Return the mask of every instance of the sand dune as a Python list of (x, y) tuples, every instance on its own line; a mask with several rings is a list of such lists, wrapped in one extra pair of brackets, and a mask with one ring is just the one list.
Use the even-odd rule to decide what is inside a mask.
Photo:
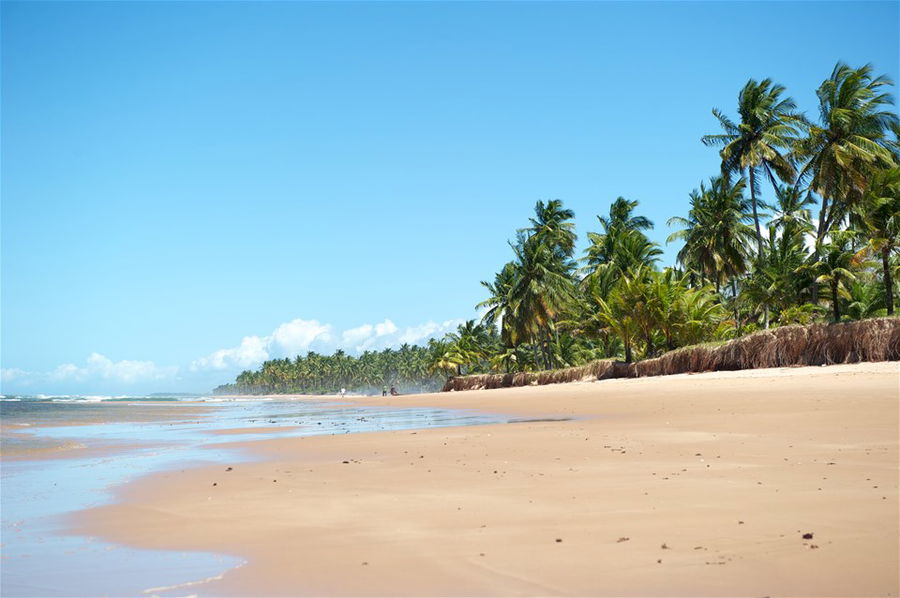
[(899, 594), (898, 407), (900, 400), (900, 362), (691, 375), (364, 400), (379, 404), (456, 407), (508, 413), (524, 421), (512, 424), (258, 441), (241, 445), (262, 457), (260, 461), (157, 474), (123, 488), (120, 503), (83, 512), (76, 519), (75, 530), (140, 547), (217, 551), (246, 557), (249, 563), (200, 590), (207, 595), (259, 595), (455, 596), (462, 595), (696, 596), (866, 596)]

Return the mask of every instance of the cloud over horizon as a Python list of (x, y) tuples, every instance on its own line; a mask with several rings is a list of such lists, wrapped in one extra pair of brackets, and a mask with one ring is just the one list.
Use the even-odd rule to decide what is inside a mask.
[(253, 368), (268, 359), (290, 357), (310, 351), (329, 353), (339, 349), (358, 354), (370, 350), (380, 350), (388, 347), (420, 343), (454, 329), (464, 320), (454, 319), (438, 323), (432, 321), (402, 329), (389, 319), (373, 324), (368, 323), (338, 332), (329, 324), (323, 324), (316, 320), (296, 319), (279, 325), (269, 336), (245, 336), (238, 346), (219, 350), (193, 361), (190, 366), (190, 371), (241, 369)]
[(84, 392), (153, 392), (163, 390), (198, 390), (227, 382), (241, 370), (255, 368), (268, 359), (291, 357), (311, 351), (329, 354), (340, 349), (352, 354), (409, 344), (421, 343), (455, 329), (464, 320), (454, 319), (441, 322), (429, 321), (415, 326), (399, 327), (390, 319), (375, 323), (368, 323), (338, 331), (330, 324), (298, 318), (281, 324), (266, 336), (246, 335), (234, 346), (216, 350), (185, 365), (161, 365), (149, 360), (114, 360), (98, 352), (91, 353), (82, 364), (64, 363), (48, 371), (28, 371), (13, 367), (0, 369), (0, 376), (5, 392), (59, 392), (69, 394)]

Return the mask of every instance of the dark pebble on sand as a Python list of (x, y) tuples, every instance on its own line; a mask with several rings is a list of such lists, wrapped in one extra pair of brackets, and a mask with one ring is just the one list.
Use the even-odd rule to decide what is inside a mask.
[(227, 471), (231, 471), (234, 469), (231, 467), (229, 467), (225, 470)]
[(217, 486), (217, 482), (216, 484), (215, 482), (211, 485), (216, 486)]
[(562, 539), (560, 538), (558, 538), (554, 541), (557, 543), (561, 543), (562, 541)]
[(812, 539), (813, 537), (813, 533), (804, 533), (802, 536), (803, 539)]

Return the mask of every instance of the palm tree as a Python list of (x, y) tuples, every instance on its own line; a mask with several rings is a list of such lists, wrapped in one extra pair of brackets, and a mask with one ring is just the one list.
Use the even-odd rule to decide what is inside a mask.
[(635, 268), (640, 265), (652, 266), (663, 253), (656, 244), (650, 241), (642, 231), (653, 227), (653, 223), (645, 217), (631, 215), (639, 203), (619, 197), (610, 205), (609, 217), (597, 216), (603, 231), (599, 233), (589, 232), (588, 237), (590, 244), (583, 259), (587, 264), (587, 276), (605, 276), (614, 280), (622, 271)]
[(513, 287), (518, 276), (518, 268), (516, 263), (509, 262), (496, 274), (493, 284), (482, 280), (481, 285), (488, 289), (490, 295), (488, 299), (477, 304), (476, 309), (488, 308), (482, 317), (482, 322), (489, 326), (500, 325), (501, 335), (504, 342), (511, 345), (510, 332), (510, 325), (514, 318), (512, 301), (509, 293)]
[(819, 249), (820, 258), (811, 265), (813, 272), (817, 274), (816, 282), (829, 285), (831, 297), (833, 319), (836, 322), (840, 321), (840, 297), (850, 298), (845, 283), (856, 280), (855, 270), (859, 265), (858, 257), (852, 250), (850, 243), (854, 231), (833, 231), (829, 243), (823, 243)]
[(641, 279), (632, 275), (632, 273), (627, 273), (622, 276), (619, 283), (606, 299), (591, 291), (594, 285), (589, 285), (587, 290), (589, 299), (596, 308), (594, 318), (598, 326), (606, 328), (623, 342), (625, 363), (632, 363), (635, 343), (641, 330), (633, 305), (634, 297), (641, 292), (639, 288), (643, 283)]
[(872, 172), (879, 167), (891, 167), (896, 165), (888, 132), (897, 124), (897, 115), (886, 107), (894, 103), (890, 95), (881, 88), (894, 84), (884, 76), (873, 77), (871, 64), (855, 69), (839, 62), (828, 79), (817, 89), (821, 124), (809, 126), (807, 136), (798, 143), (797, 152), (800, 157), (808, 161), (800, 173), (800, 179), (811, 177), (809, 187), (822, 198), (817, 239), (820, 243), (833, 225), (843, 219), (849, 207), (858, 202), (863, 195)]
[(570, 258), (574, 252), (574, 248), (577, 237), (574, 231), (574, 211), (564, 208), (561, 200), (555, 199), (547, 202), (537, 201), (535, 208), (535, 217), (529, 219), (531, 226), (520, 231), (527, 234), (532, 243), (543, 244), (554, 251), (558, 251), (563, 257)]
[(846, 312), (853, 320), (860, 320), (875, 317), (881, 317), (887, 314), (882, 302), (883, 297), (878, 286), (871, 281), (858, 279), (848, 284), (848, 301)]
[(759, 177), (762, 173), (776, 186), (778, 180), (791, 183), (797, 174), (790, 158), (790, 149), (803, 130), (804, 118), (796, 112), (796, 105), (792, 97), (781, 98), (785, 88), (767, 78), (759, 82), (750, 79), (739, 93), (738, 102), (739, 123), (734, 122), (717, 109), (713, 109), (713, 115), (718, 119), (724, 134), (702, 136), (701, 141), (708, 146), (723, 146), (720, 152), (722, 175), (727, 177), (732, 173), (746, 174), (750, 188), (750, 198), (759, 257), (764, 251), (757, 207), (757, 198), (759, 194)]
[(677, 255), (677, 261), (687, 268), (693, 269), (714, 283), (718, 293), (723, 284), (746, 271), (747, 267), (747, 244), (753, 237), (752, 230), (747, 223), (750, 219), (747, 200), (743, 196), (745, 182), (742, 177), (732, 186), (724, 177), (712, 177), (708, 189), (702, 182), (700, 189), (691, 193), (691, 207), (688, 218), (676, 217), (669, 219), (668, 225), (677, 224), (685, 227), (669, 235), (667, 242), (682, 240), (686, 243)]
[(509, 291), (509, 301), (512, 307), (513, 319), (510, 323), (509, 334), (513, 346), (522, 341), (543, 344), (548, 367), (552, 367), (552, 357), (549, 352), (548, 342), (550, 333), (555, 332), (555, 323), (565, 309), (574, 299), (575, 289), (573, 281), (570, 276), (572, 266), (570, 262), (561, 258), (558, 252), (543, 243), (530, 242), (530, 239), (514, 247), (518, 260), (517, 277)]
[(884, 289), (884, 302), (888, 315), (894, 315), (893, 284), (890, 260), (891, 254), (900, 247), (900, 166), (876, 172), (871, 180), (859, 210), (861, 225), (870, 238), (869, 249), (880, 254)]
[(782, 236), (788, 238), (792, 241), (803, 241), (803, 236), (814, 231), (811, 221), (811, 212), (810, 207), (816, 203), (809, 193), (804, 193), (796, 186), (777, 186), (775, 190), (776, 194), (776, 203), (759, 202), (764, 207), (772, 212), (773, 217), (770, 222)]

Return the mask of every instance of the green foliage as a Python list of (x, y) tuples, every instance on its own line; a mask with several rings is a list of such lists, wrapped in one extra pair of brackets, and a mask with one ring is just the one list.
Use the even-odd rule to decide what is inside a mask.
[[(582, 375), (577, 367), (606, 358), (621, 358), (628, 362), (692, 345), (717, 342), (774, 326), (816, 323), (830, 316), (834, 321), (869, 318), (893, 313), (900, 270), (900, 147), (898, 118), (886, 107), (894, 102), (884, 90), (892, 82), (873, 75), (870, 65), (855, 69), (840, 63), (818, 89), (820, 123), (810, 124), (781, 86), (768, 79), (748, 82), (738, 94), (739, 123), (714, 109), (724, 133), (702, 137), (703, 144), (720, 147), (721, 173), (691, 192), (688, 216), (670, 218), (668, 224), (680, 227), (667, 240), (684, 242), (676, 257), (680, 270), (656, 267), (662, 250), (646, 236), (654, 223), (637, 213), (639, 202), (619, 197), (611, 203), (608, 215), (597, 216), (601, 231), (587, 233), (588, 244), (582, 256), (576, 256), (575, 214), (558, 199), (537, 202), (528, 226), (517, 230), (511, 258), (485, 287), (489, 296), (476, 307), (484, 311), (480, 322), (468, 321), (443, 338), (430, 340), (427, 347), (409, 346), (351, 356), (339, 351), (328, 357), (309, 352), (305, 357), (266, 361), (258, 371), (240, 373), (235, 384), (219, 388), (231, 392), (333, 392), (339, 388), (364, 389), (398, 384), (404, 391), (436, 389), (445, 377), (472, 374), (532, 372), (552, 368), (576, 368), (565, 375)], [(763, 201), (759, 182), (763, 178), (771, 182), (775, 200)], [(818, 229), (813, 226), (812, 209), (819, 203)], [(762, 227), (760, 206), (772, 214)]]

